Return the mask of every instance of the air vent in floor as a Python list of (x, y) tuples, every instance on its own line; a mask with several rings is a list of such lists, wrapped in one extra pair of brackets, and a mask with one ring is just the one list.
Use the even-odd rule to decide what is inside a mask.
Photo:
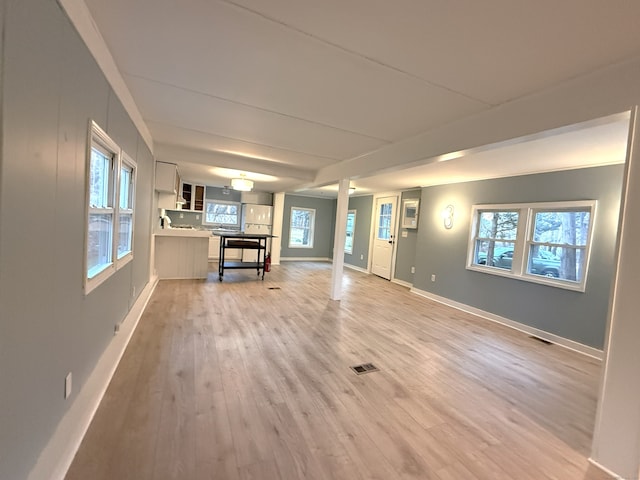
[(269, 290), (279, 290), (282, 288), (280, 287), (268, 287)]
[(359, 365), (349, 367), (358, 375), (379, 371), (380, 370), (371, 363), (367, 363)]

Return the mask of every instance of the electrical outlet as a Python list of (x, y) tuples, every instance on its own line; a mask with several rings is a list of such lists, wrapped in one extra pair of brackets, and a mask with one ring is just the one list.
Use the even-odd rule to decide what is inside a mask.
[(200, 219), (200, 215), (196, 215), (196, 220), (199, 220)]
[(360, 260), (363, 260), (364, 256), (362, 253), (360, 256)]
[(72, 391), (72, 374), (70, 371), (65, 378), (65, 385), (64, 398), (66, 399), (71, 395)]
[(179, 216), (179, 218), (182, 218), (180, 219), (184, 218), (184, 214), (182, 213), (180, 213)]
[(436, 281), (436, 276), (437, 275), (433, 274), (431, 276), (431, 281), (434, 282)]
[(411, 268), (411, 273), (414, 274), (415, 272), (415, 268), (413, 265)]

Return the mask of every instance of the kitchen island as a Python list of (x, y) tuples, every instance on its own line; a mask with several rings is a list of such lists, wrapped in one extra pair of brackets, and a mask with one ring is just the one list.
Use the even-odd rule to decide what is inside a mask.
[(180, 229), (169, 228), (158, 230), (154, 233), (155, 241), (155, 266), (159, 279), (206, 279), (208, 272), (208, 249), (211, 230)]
[[(258, 276), (262, 272), (261, 280), (264, 280), (264, 275), (266, 266), (267, 248), (267, 239), (275, 236), (268, 234), (246, 233), (238, 232), (234, 233), (230, 232), (214, 232), (214, 235), (220, 236), (219, 270), (218, 268), (219, 281), (222, 281), (225, 269), (256, 269)], [(228, 248), (257, 251), (256, 262), (248, 262), (228, 261), (225, 257), (225, 253)]]

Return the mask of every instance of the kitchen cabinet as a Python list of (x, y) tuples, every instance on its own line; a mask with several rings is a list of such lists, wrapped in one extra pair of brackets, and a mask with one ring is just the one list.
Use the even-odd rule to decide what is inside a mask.
[(185, 201), (184, 205), (182, 207), (183, 210), (204, 211), (205, 193), (205, 186), (182, 181), (182, 196)]
[(178, 194), (179, 178), (177, 165), (164, 162), (156, 162), (156, 172), (155, 187), (156, 191), (166, 193), (172, 193), (174, 197)]
[(266, 205), (273, 206), (273, 194), (264, 192), (252, 192), (241, 192), (241, 203), (245, 204)]

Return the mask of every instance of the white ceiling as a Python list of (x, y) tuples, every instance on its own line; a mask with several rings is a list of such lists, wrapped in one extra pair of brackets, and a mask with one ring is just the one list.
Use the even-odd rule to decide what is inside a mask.
[[(257, 191), (292, 191), (312, 184), (321, 169), (359, 156), (589, 72), (640, 55), (640, 37), (637, 26), (640, 2), (629, 0), (611, 3), (579, 0), (520, 2), (504, 0), (397, 0), (325, 0), (317, 3), (286, 0), (86, 0), (86, 3), (152, 135), (157, 160), (178, 163), (183, 178), (214, 185), (225, 185), (241, 171), (255, 180)], [(626, 125), (623, 118), (581, 131), (553, 132), (546, 137), (508, 145), (508, 149), (485, 148), (442, 163), (426, 158), (424, 164), (402, 172), (365, 172), (353, 182), (360, 192), (387, 190), (624, 161)]]

